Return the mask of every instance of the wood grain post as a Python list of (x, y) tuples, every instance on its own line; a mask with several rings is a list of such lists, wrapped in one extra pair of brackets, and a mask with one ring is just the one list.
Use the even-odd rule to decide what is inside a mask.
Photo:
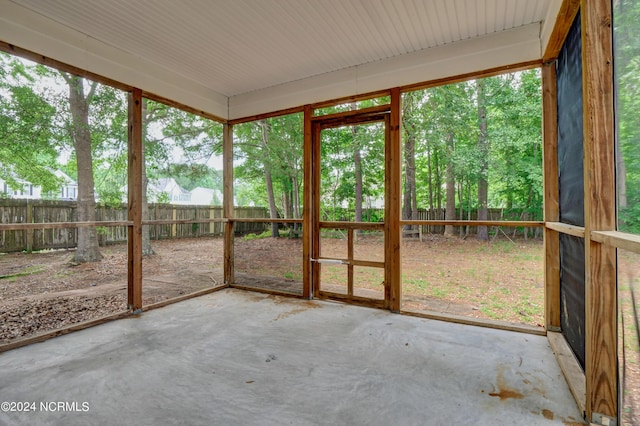
[(224, 281), (226, 285), (232, 285), (234, 282), (234, 223), (232, 219), (234, 218), (234, 199), (233, 176), (233, 126), (228, 124), (224, 124), (223, 129), (223, 217), (229, 220), (224, 224)]
[(585, 369), (586, 385), (586, 419), (596, 424), (609, 424), (603, 416), (618, 419), (617, 320), (616, 251), (614, 247), (604, 245), (592, 240), (591, 231), (608, 231), (616, 229), (614, 112), (612, 13), (610, 0), (582, 0), (581, 5), (583, 60), (584, 144), (585, 261), (586, 351)]
[[(555, 62), (549, 62), (542, 65), (543, 105), (543, 156), (544, 222), (559, 222), (559, 183), (557, 147), (558, 142), (557, 89)], [(545, 288), (545, 327), (551, 331), (560, 331), (560, 261), (559, 232), (545, 227), (544, 232), (545, 272), (544, 276)]]
[[(318, 258), (320, 255), (320, 220), (321, 216), (320, 209), (320, 189), (321, 167), (321, 128), (317, 123), (313, 123), (311, 131), (311, 144), (310, 148), (311, 152), (311, 180), (312, 184), (310, 188), (312, 200), (311, 209), (311, 258)], [(311, 262), (312, 287), (313, 297), (320, 298), (321, 274), (321, 265), (317, 262)]]
[(401, 308), (401, 227), (400, 223), (401, 217), (401, 165), (402, 157), (400, 136), (401, 104), (400, 88), (393, 88), (391, 92), (391, 110), (389, 119), (385, 121), (386, 127), (385, 162), (386, 166), (385, 175), (385, 301), (392, 312), (399, 312)]
[(142, 308), (142, 201), (143, 197), (142, 190), (142, 169), (144, 160), (143, 156), (142, 121), (142, 93), (140, 89), (134, 89), (129, 93), (128, 102), (128, 220), (134, 223), (128, 229), (128, 307), (135, 313), (141, 312)]
[(302, 296), (307, 299), (312, 299), (312, 260), (311, 252), (313, 207), (314, 203), (313, 190), (312, 147), (312, 125), (311, 118), (313, 111), (310, 105), (304, 106), (304, 131), (303, 154), (303, 222), (302, 226), (303, 230), (303, 289)]
[[(34, 230), (32, 229), (25, 230), (26, 240), (26, 251), (30, 254), (33, 250), (33, 242)], [(32, 201), (29, 199), (27, 199), (26, 204), (26, 223), (33, 223), (34, 217), (33, 211), (34, 207)]]

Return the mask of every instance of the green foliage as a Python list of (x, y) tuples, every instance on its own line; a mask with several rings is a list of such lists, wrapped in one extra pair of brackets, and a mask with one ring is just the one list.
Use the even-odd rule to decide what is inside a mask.
[(22, 189), (21, 179), (43, 187), (43, 192), (57, 190), (62, 182), (52, 173), (55, 169), (61, 140), (61, 133), (56, 126), (56, 108), (48, 102), (46, 98), (34, 89), (34, 79), (35, 67), (28, 65), (0, 51), (0, 142), (0, 177), (13, 189)]
[(274, 201), (280, 217), (301, 218), (302, 209), (302, 187), (303, 177), (302, 166), (303, 130), (301, 114), (290, 114), (259, 121), (249, 122), (234, 126), (234, 156), (235, 194), (237, 205), (269, 206), (270, 202), (266, 175), (270, 175)]
[(640, 19), (640, 2), (636, 0), (621, 0), (615, 3), (614, 12), (614, 42), (616, 82), (617, 89), (616, 98), (617, 107), (616, 112), (618, 124), (617, 141), (617, 177), (619, 220), (619, 230), (640, 234), (640, 121), (637, 116), (640, 109), (640, 27), (638, 23)]
[(488, 207), (525, 210), (527, 218), (537, 218), (542, 211), (541, 86), (539, 69), (520, 72), (482, 79), (486, 102), (487, 142), (486, 152), (478, 145), (479, 131), (477, 89), (478, 81), (474, 80), (403, 94), (403, 138), (416, 138), (415, 151), (417, 202), (419, 208), (440, 208), (444, 205), (447, 194), (444, 188), (447, 177), (447, 167), (451, 171), (456, 191), (455, 198), (456, 208), (468, 211), (478, 208), (477, 192), (479, 179), (484, 176), (489, 181)]

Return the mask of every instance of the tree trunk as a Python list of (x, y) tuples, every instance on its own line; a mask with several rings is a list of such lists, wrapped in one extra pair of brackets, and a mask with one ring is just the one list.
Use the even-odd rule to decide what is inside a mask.
[[(453, 134), (446, 135), (448, 156), (446, 167), (446, 197), (445, 216), (445, 220), (456, 220), (455, 199), (455, 178), (452, 161), (454, 147), (453, 144)], [(455, 236), (455, 228), (451, 225), (447, 225), (445, 228), (445, 235), (450, 236)]]
[(405, 185), (403, 197), (403, 218), (406, 220), (417, 220), (417, 216), (416, 176), (415, 153), (415, 134), (409, 134), (411, 135), (406, 135), (404, 147), (405, 177)]
[[(267, 189), (270, 218), (275, 220), (278, 216), (273, 187), (268, 150), (268, 144), (270, 128), (266, 120), (260, 120), (259, 122), (262, 132), (262, 141), (264, 156), (264, 165), (265, 181)], [(278, 228), (278, 224), (274, 222), (271, 225), (271, 233), (273, 238), (279, 237)]]
[[(96, 209), (92, 157), (91, 134), (89, 126), (89, 105), (97, 84), (93, 82), (89, 94), (85, 96), (83, 78), (60, 72), (69, 86), (69, 102), (72, 119), (71, 134), (76, 154), (78, 178), (77, 221), (96, 221)], [(96, 228), (77, 228), (78, 237), (77, 248), (74, 258), (74, 262), (85, 262), (98, 261), (102, 259), (99, 248)]]
[[(488, 216), (488, 166), (489, 144), (487, 132), (486, 101), (485, 97), (484, 82), (481, 78), (477, 82), (478, 121), (479, 128), (477, 148), (478, 148), (480, 162), (478, 186), (478, 209), (477, 220), (487, 220)], [(488, 228), (485, 226), (479, 226), (477, 232), (477, 240), (488, 241)]]

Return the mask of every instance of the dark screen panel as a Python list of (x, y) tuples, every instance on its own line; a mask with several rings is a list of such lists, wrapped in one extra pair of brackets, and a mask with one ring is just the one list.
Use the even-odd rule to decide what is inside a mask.
[[(584, 227), (583, 120), (582, 71), (582, 56), (580, 14), (578, 14), (571, 28), (556, 64), (557, 78), (558, 136), (559, 200), (560, 221), (565, 223)], [(563, 234), (560, 237), (560, 274), (561, 324), (562, 332), (583, 368), (585, 364), (585, 239)]]
[(583, 368), (585, 364), (585, 261), (584, 253), (585, 249), (585, 243), (583, 238), (560, 234), (560, 263), (561, 285), (560, 289), (561, 307), (561, 328), (566, 339)]
[(582, 56), (580, 14), (578, 14), (568, 35), (557, 61), (557, 100), (558, 122), (558, 158), (559, 180), (559, 201), (560, 221), (566, 223), (579, 226), (584, 226), (584, 194), (583, 157), (583, 107), (582, 84)]

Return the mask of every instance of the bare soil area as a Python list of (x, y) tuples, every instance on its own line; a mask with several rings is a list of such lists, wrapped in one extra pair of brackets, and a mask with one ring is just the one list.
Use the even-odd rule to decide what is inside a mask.
[[(102, 248), (103, 261), (78, 265), (72, 262), (73, 250), (62, 250), (32, 253), (0, 254), (0, 344), (85, 321), (125, 311), (127, 307), (127, 245), (115, 245)], [(157, 254), (143, 258), (143, 306), (222, 284), (222, 243), (220, 239), (193, 239), (153, 241), (152, 248)]]

